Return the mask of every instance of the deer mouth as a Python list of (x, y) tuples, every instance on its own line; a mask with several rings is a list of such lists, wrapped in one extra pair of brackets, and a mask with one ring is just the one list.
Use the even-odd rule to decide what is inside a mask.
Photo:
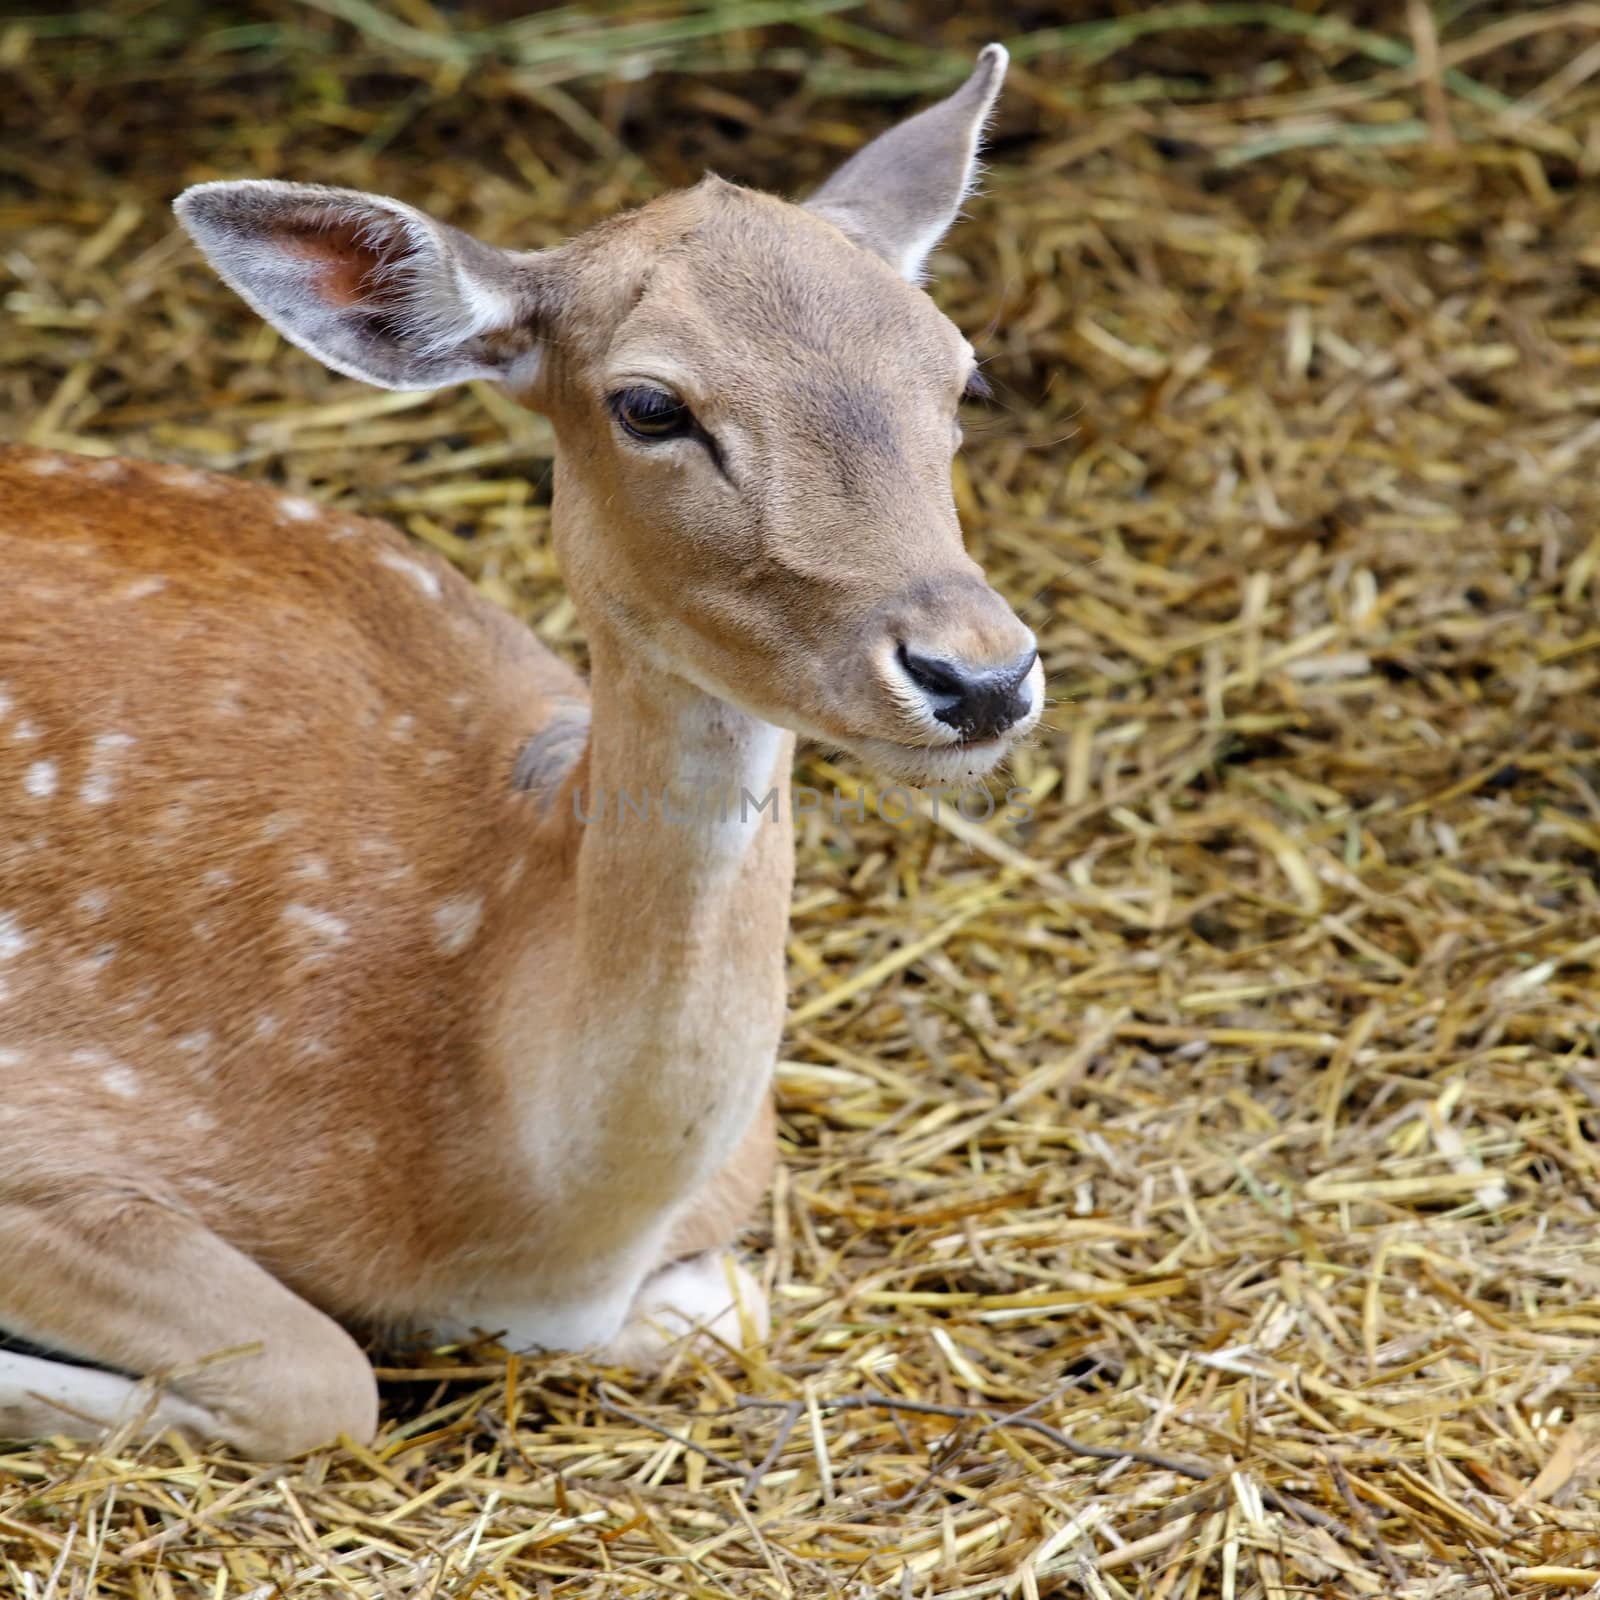
[(868, 737), (852, 741), (851, 747), (858, 756), (876, 770), (900, 780), (916, 784), (946, 784), (986, 777), (1010, 752), (1017, 741), (1012, 729), (995, 737), (958, 740), (938, 745)]

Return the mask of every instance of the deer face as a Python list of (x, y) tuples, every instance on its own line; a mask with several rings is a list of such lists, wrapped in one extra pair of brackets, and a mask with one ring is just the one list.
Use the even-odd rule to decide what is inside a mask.
[(616, 297), (628, 305), (604, 346), (558, 346), (550, 352), (542, 399), (561, 441), (557, 501), (563, 570), (576, 593), (666, 668), (770, 721), (857, 752), (899, 776), (942, 779), (987, 768), (1036, 718), (1040, 696), (1033, 640), (965, 554), (950, 488), (951, 455), (961, 441), (956, 407), (975, 370), (972, 348), (925, 294), (810, 211), (714, 181), (641, 212), (632, 225), (650, 238), (642, 278)]
[(1005, 55), (992, 46), (963, 90), (866, 147), (805, 207), (708, 180), (541, 255), (500, 252), (393, 201), (341, 191), (259, 183), (204, 185), (179, 201), (179, 214), (229, 282), (286, 333), (336, 368), (391, 387), (427, 387), (461, 377), (489, 377), (552, 420), (558, 436), (555, 531), (564, 573), (583, 609), (656, 665), (762, 718), (857, 753), (895, 776), (935, 782), (987, 771), (1038, 718), (1043, 682), (1032, 637), (965, 554), (949, 484), (959, 402), (975, 368), (971, 346), (913, 282), (970, 184), (978, 133), (999, 85)]

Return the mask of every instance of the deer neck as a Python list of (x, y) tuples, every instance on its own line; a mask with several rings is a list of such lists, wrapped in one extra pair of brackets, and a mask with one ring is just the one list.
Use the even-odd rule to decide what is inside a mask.
[(578, 865), (579, 906), (602, 923), (613, 914), (619, 882), (632, 882), (652, 893), (651, 905), (671, 906), (686, 918), (679, 931), (703, 930), (748, 895), (770, 893), (780, 872), (785, 910), (793, 857), (786, 793), (793, 755), (793, 736), (644, 659), (621, 643), (608, 628), (590, 630), (592, 723), (588, 749), (574, 776), (569, 809), (579, 826)]
[[(783, 1020), (785, 947), (794, 857), (788, 794), (793, 736), (646, 662), (603, 625), (590, 627), (592, 723), (588, 747), (554, 800), (569, 847), (561, 949), (534, 955), (518, 984), (524, 994), (543, 992), (519, 1046), (525, 1058), (554, 1067), (530, 1103), (540, 1108), (529, 1154), (542, 1165), (551, 1162), (656, 1208), (704, 1182), (733, 1148), (768, 1085)], [(583, 1105), (553, 1115), (548, 1095), (579, 1094)], [(559, 1133), (564, 1149), (544, 1148), (543, 1127)]]

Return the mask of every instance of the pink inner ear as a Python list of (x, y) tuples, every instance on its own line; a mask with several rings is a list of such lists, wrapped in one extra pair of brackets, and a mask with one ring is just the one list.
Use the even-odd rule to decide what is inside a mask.
[(302, 221), (282, 226), (277, 234), (281, 250), (317, 267), (317, 291), (333, 305), (342, 308), (383, 302), (386, 283), (392, 276), (393, 264), (372, 242), (370, 224), (346, 222), (321, 216), (309, 216)]

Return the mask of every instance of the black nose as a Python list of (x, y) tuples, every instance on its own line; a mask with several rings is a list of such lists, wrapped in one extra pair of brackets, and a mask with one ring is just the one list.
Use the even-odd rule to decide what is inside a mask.
[(1013, 662), (1003, 667), (978, 667), (962, 661), (916, 653), (901, 642), (897, 652), (898, 663), (909, 679), (923, 692), (935, 717), (955, 730), (965, 740), (982, 740), (996, 737), (1026, 715), (1030, 708), (1027, 696), (1020, 691), (1036, 659), (1037, 649), (1031, 648)]

